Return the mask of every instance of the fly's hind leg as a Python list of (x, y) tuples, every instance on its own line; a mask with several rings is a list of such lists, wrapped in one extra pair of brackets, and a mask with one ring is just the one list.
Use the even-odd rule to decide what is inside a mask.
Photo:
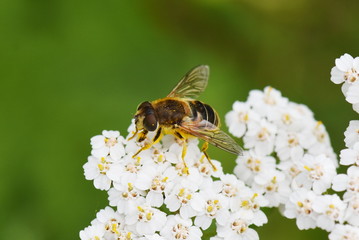
[(213, 171), (217, 171), (217, 169), (211, 160), (207, 152), (206, 152), (208, 148), (208, 142), (204, 142), (204, 144), (202, 146), (201, 151), (202, 151), (204, 155), (202, 157), (200, 161), (203, 161), (203, 159), (205, 156), (212, 167), (213, 169)]
[[(153, 145), (157, 143), (161, 140), (162, 134), (162, 130), (163, 129), (159, 128), (156, 133), (155, 137), (153, 138), (151, 142), (147, 143), (135, 153), (132, 157), (133, 158), (134, 158), (141, 152), (148, 149)], [(147, 131), (143, 133), (141, 133), (141, 134), (138, 141), (141, 142), (145, 139), (148, 132)]]

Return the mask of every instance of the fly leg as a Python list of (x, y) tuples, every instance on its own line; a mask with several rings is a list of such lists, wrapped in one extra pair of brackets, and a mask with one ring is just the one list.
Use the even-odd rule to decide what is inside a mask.
[(207, 152), (206, 152), (208, 148), (208, 142), (204, 142), (204, 144), (202, 146), (201, 151), (202, 151), (204, 155), (202, 157), (200, 161), (203, 161), (203, 159), (205, 156), (212, 167), (213, 169), (213, 171), (217, 171), (217, 169), (213, 163), (212, 162)]
[[(148, 149), (153, 145), (157, 143), (161, 140), (162, 136), (162, 130), (163, 129), (159, 128), (156, 133), (155, 137), (153, 138), (151, 142), (147, 143), (135, 153), (132, 157), (133, 158), (135, 158), (138, 154), (144, 150)], [(146, 131), (144, 131), (139, 134), (139, 136), (138, 141), (141, 142), (146, 138), (148, 132)]]
[(135, 131), (131, 137), (127, 139), (130, 140), (132, 139), (137, 135), (138, 131), (137, 126), (135, 130)]
[(181, 155), (184, 166), (183, 170), (181, 171), (185, 174), (186, 174), (190, 173), (188, 171), (188, 167), (185, 161), (185, 157), (187, 152), (187, 139), (184, 138), (180, 133), (176, 131), (174, 134), (176, 137), (182, 141), (182, 153)]

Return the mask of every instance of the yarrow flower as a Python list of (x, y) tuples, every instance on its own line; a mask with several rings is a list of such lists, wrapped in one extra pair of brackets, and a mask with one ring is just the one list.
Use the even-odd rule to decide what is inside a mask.
[(167, 221), (165, 225), (162, 229), (161, 231), (161, 235), (166, 239), (171, 240), (200, 240), (202, 236), (202, 232), (201, 231), (198, 227), (194, 226), (193, 225), (192, 221), (189, 219), (184, 219), (178, 215), (173, 215), (169, 216)]
[(233, 240), (231, 239), (238, 240), (243, 240), (247, 239), (250, 240), (258, 240), (259, 238), (258, 233), (253, 229), (248, 227), (252, 224), (252, 220), (249, 220), (242, 217), (240, 213), (239, 214), (238, 212), (233, 214), (227, 219), (226, 223), (222, 225), (218, 225), (218, 236), (225, 240)]
[[(263, 194), (267, 198), (269, 206), (277, 206), (288, 203), (290, 195), (299, 188), (304, 188), (320, 194), (330, 188), (332, 180), (336, 174), (337, 159), (330, 144), (329, 137), (322, 122), (315, 120), (312, 113), (306, 106), (291, 102), (287, 98), (283, 97), (279, 91), (267, 86), (262, 92), (258, 90), (251, 91), (246, 102), (235, 102), (233, 109), (226, 116), (226, 121), (229, 125), (230, 132), (236, 136), (243, 136), (244, 147), (248, 149), (243, 155), (237, 158), (237, 165), (234, 170), (239, 179)], [(254, 117), (247, 121), (242, 121), (243, 114), (250, 114)], [(240, 106), (245, 109), (245, 113), (241, 112)]]
[(353, 120), (351, 121), (350, 121), (349, 125), (345, 132), (344, 131), (345, 138), (344, 140), (347, 147), (349, 148), (353, 147), (355, 143), (359, 142), (359, 120)]
[(316, 228), (316, 219), (318, 215), (313, 208), (313, 204), (317, 196), (314, 192), (303, 188), (301, 188), (291, 194), (288, 201), (285, 206), (285, 209), (283, 213), (286, 217), (291, 219), (295, 218), (298, 228), (302, 230), (305, 229)]
[(345, 95), (346, 99), (349, 103), (353, 104), (353, 109), (357, 112), (359, 112), (359, 57), (353, 58), (350, 54), (346, 54), (335, 60), (336, 67), (335, 65), (331, 71), (331, 81), (336, 84), (340, 84), (344, 82), (342, 89), (344, 95)]
[[(244, 182), (240, 180), (233, 174), (224, 174), (220, 162), (212, 159), (216, 171), (204, 156), (198, 146), (199, 141), (195, 139), (187, 141), (187, 154), (185, 160), (188, 166), (185, 172), (182, 157), (182, 148), (181, 143), (171, 136), (165, 136), (161, 142), (148, 149), (141, 152), (137, 157), (133, 158), (133, 154), (143, 145), (135, 140), (128, 140), (121, 136), (118, 131), (103, 131), (102, 135), (95, 136), (91, 139), (92, 153), (84, 167), (85, 177), (89, 180), (93, 180), (95, 187), (108, 192), (109, 205), (114, 208), (107, 207), (99, 212), (91, 225), (80, 232), (81, 239), (126, 239), (151, 240), (174, 239), (199, 240), (214, 221), (219, 226), (226, 224), (231, 214), (239, 208), (246, 210), (246, 227), (252, 224), (261, 225), (266, 223), (267, 219), (260, 208), (266, 205), (261, 202), (262, 197), (261, 193), (252, 191), (250, 196), (246, 195), (245, 191), (249, 191)], [(240, 200), (242, 205), (234, 210), (233, 205)], [(247, 230), (253, 235), (257, 235), (254, 230)], [(256, 216), (260, 216), (259, 221), (255, 221)], [(132, 126), (128, 130), (133, 131)]]
[(331, 160), (323, 154), (315, 157), (311, 155), (307, 154), (296, 164), (301, 172), (293, 179), (292, 186), (295, 187), (303, 187), (307, 189), (312, 189), (315, 193), (320, 194), (326, 191), (331, 185), (332, 180), (336, 173), (335, 167)]
[[(330, 232), (338, 231), (338, 227), (346, 221), (354, 226), (359, 219), (359, 197), (357, 175), (359, 175), (357, 167), (350, 167), (347, 174), (336, 174), (338, 164), (336, 156), (331, 146), (329, 136), (323, 123), (314, 119), (314, 115), (306, 106), (291, 102), (277, 90), (267, 86), (262, 92), (257, 90), (251, 91), (246, 102), (235, 102), (232, 110), (226, 116), (226, 122), (229, 126), (229, 130), (234, 136), (243, 137), (244, 146), (246, 150), (243, 155), (237, 158), (234, 172), (238, 178), (247, 184), (246, 188), (254, 190), (262, 195), (268, 207), (279, 207), (283, 215), (288, 218), (295, 218), (299, 229), (306, 229), (318, 227)], [(359, 145), (355, 145), (359, 140), (357, 121), (352, 121), (345, 133), (345, 141), (348, 148), (341, 152), (341, 163), (348, 165), (357, 165), (359, 153)], [(348, 62), (357, 60), (351, 59), (347, 56), (339, 61), (339, 67), (332, 70), (335, 74), (334, 81), (339, 84), (339, 71), (342, 82), (347, 80), (351, 77), (351, 84), (357, 83), (355, 72), (356, 64)], [(256, 221), (261, 217), (251, 218), (247, 222), (241, 209), (231, 209), (233, 213), (242, 213), (242, 224), (250, 222), (260, 226)], [(342, 200), (336, 195), (329, 195), (324, 193), (333, 185), (334, 190), (341, 191), (346, 190)], [(218, 237), (226, 238), (232, 232), (227, 229), (224, 234), (222, 225), (218, 225)], [(352, 66), (344, 71), (341, 60)], [(253, 235), (253, 240), (258, 236)], [(235, 240), (234, 235), (230, 237)], [(267, 221), (263, 218), (263, 222)]]
[[(245, 102), (236, 101), (231, 111), (226, 114), (225, 121), (231, 134), (242, 139), (245, 150), (237, 159), (233, 174), (224, 173), (220, 161), (212, 160), (212, 166), (198, 147), (198, 139), (187, 140), (187, 153), (183, 163), (182, 156), (183, 142), (170, 135), (164, 136), (160, 142), (134, 156), (136, 152), (155, 136), (150, 132), (142, 142), (122, 136), (119, 131), (105, 131), (91, 139), (91, 154), (83, 167), (85, 178), (93, 181), (95, 188), (107, 191), (110, 208), (106, 207), (98, 212), (91, 225), (81, 230), (79, 235), (82, 240), (163, 240), (167, 239), (198, 240), (204, 238), (214, 240), (258, 240), (259, 236), (252, 226), (260, 227), (269, 221), (261, 208), (266, 207), (277, 207), (284, 216), (295, 220), (299, 229), (320, 228), (328, 232), (331, 240), (344, 239), (353, 240), (359, 239), (359, 120), (352, 120), (344, 133), (346, 148), (340, 152), (340, 164), (348, 166), (346, 173), (337, 174), (338, 161), (330, 142), (329, 136), (323, 123), (315, 119), (311, 110), (305, 105), (292, 102), (273, 87), (267, 87), (262, 91), (252, 90)], [(353, 109), (359, 113), (359, 57), (354, 58), (347, 53), (336, 60), (331, 72), (331, 81), (337, 84), (343, 83), (342, 90), (347, 101), (353, 105)], [(132, 135), (135, 130), (133, 120), (127, 131)], [(344, 194), (327, 194), (333, 190)]]
[(335, 226), (335, 222), (342, 223), (344, 222), (344, 217), (346, 206), (347, 208), (346, 203), (345, 203), (338, 197), (339, 196), (335, 194), (333, 195), (328, 195), (318, 196), (313, 205), (313, 209), (319, 214), (317, 218), (317, 226), (329, 232), (333, 230)]
[(359, 228), (348, 225), (345, 225), (337, 224), (332, 232), (330, 233), (329, 238), (331, 240), (340, 240), (344, 239), (349, 240), (354, 240), (359, 239)]

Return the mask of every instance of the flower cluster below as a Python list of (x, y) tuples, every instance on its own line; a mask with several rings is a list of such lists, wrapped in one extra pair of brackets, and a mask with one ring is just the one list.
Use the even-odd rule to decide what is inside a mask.
[[(164, 136), (162, 142), (140, 153), (137, 157), (133, 158), (134, 153), (145, 143), (139, 143), (135, 140), (126, 140), (116, 131), (103, 131), (102, 135), (95, 136), (91, 140), (92, 150), (87, 162), (84, 166), (86, 180), (93, 180), (95, 188), (108, 191), (109, 206), (98, 212), (91, 225), (80, 232), (81, 239), (152, 239), (176, 239), (197, 240), (201, 239), (206, 230), (214, 223), (218, 234), (213, 239), (259, 239), (257, 232), (249, 227), (253, 225), (260, 226), (267, 222), (267, 218), (260, 208), (267, 205), (267, 200), (259, 193), (246, 186), (245, 183), (232, 174), (224, 174), (219, 161), (212, 160), (217, 169), (215, 171), (198, 147), (198, 139), (188, 140), (188, 149), (185, 159), (188, 169), (184, 166), (182, 158), (182, 143), (170, 135)], [(133, 123), (128, 130), (133, 132)]]

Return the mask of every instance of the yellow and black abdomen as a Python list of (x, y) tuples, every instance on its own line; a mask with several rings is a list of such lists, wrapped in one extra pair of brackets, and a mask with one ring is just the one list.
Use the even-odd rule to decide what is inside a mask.
[(199, 119), (202, 119), (207, 121), (219, 127), (220, 125), (219, 117), (217, 113), (212, 107), (207, 104), (203, 103), (200, 101), (195, 100), (193, 101), (188, 101), (189, 105), (191, 109), (192, 115), (192, 119), (195, 121)]

